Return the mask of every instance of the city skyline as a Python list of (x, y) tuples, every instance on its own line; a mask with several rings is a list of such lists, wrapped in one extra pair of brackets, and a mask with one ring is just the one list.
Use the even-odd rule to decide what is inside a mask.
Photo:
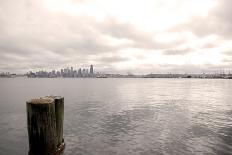
[(67, 66), (86, 66), (86, 64), (93, 64), (98, 69), (103, 72), (108, 72), (124, 74), (131, 72), (135, 74), (158, 73), (165, 73), (169, 72), (180, 73), (192, 73), (213, 72), (216, 70), (228, 70), (232, 69), (232, 50), (231, 25), (232, 13), (231, 9), (232, 1), (228, 0), (166, 0), (168, 1), (156, 0), (135, 1), (129, 0), (104, 0), (100, 1), (94, 0), (25, 0), (8, 0), (1, 2), (0, 11), (0, 31), (1, 35), (0, 40), (0, 72), (26, 73), (29, 70), (50, 70)]
[(92, 77), (96, 74), (94, 74), (94, 70), (93, 65), (89, 65), (91, 66), (88, 68), (80, 68), (68, 67), (55, 70), (55, 69), (50, 71), (44, 70), (39, 70), (34, 72), (32, 71), (27, 72), (26, 75), (29, 77), (74, 77), (72, 78), (77, 77)]
[(225, 79), (232, 79), (232, 74), (231, 70), (220, 70), (213, 73), (209, 73), (203, 72), (199, 74), (193, 73), (171, 73), (173, 72), (165, 73), (156, 73), (138, 74), (134, 74), (130, 72), (126, 74), (117, 74), (113, 73), (95, 72), (94, 70), (94, 66), (91, 64), (88, 68), (84, 68), (76, 67), (78, 68), (73, 67), (69, 67), (57, 69), (50, 70), (50, 71), (46, 70), (28, 71), (27, 73), (23, 74), (18, 74), (7, 72), (0, 72), (0, 78), (10, 78), (27, 76), (29, 78), (196, 78)]
[(161, 72), (158, 70), (154, 72), (140, 73), (135, 73), (128, 71), (124, 73), (120, 72), (114, 73), (116, 72), (111, 71), (107, 71), (105, 72), (98, 69), (97, 70), (93, 69), (93, 65), (88, 66), (90, 67), (67, 67), (61, 68), (45, 69), (41, 69), (27, 70), (29, 71), (19, 73), (7, 71), (3, 72), (4, 71), (0, 71), (0, 75), (4, 76), (5, 75), (27, 75), (30, 73), (40, 73), (51, 74), (54, 72), (57, 74), (58, 71), (60, 75), (62, 72), (66, 72), (68, 71), (74, 73), (72, 72), (76, 72), (78, 74), (83, 74), (81, 73), (104, 75), (108, 74), (115, 75), (144, 75), (155, 74), (159, 75), (176, 74), (183, 74), (181, 75), (187, 74), (192, 75), (197, 74), (195, 75), (204, 74), (226, 75), (230, 75), (232, 74), (232, 70), (230, 69), (220, 68), (222, 69), (217, 69), (209, 71), (203, 70), (197, 72), (187, 72), (181, 71), (177, 72), (173, 71), (167, 72)]

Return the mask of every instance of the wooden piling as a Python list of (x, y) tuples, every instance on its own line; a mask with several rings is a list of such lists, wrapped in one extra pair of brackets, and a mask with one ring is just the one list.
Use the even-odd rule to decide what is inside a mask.
[(49, 96), (51, 97), (46, 97), (37, 99), (33, 99), (27, 102), (27, 124), (28, 128), (29, 144), (29, 155), (58, 155), (63, 151), (65, 144), (64, 146), (63, 133), (63, 127), (64, 105), (64, 98), (60, 97)]
[(63, 140), (63, 129), (64, 113), (64, 98), (59, 96), (49, 96), (49, 97), (54, 99), (55, 103), (55, 107), (56, 119), (56, 126), (57, 140), (57, 144), (60, 145), (62, 144)]

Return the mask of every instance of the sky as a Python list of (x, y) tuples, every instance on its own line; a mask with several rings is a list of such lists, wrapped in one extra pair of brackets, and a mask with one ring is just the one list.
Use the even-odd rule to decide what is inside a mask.
[(232, 70), (232, 4), (232, 0), (120, 0), (0, 0), (0, 72), (5, 72), (24, 73), (28, 71), (59, 69), (69, 67), (79, 68), (88, 67), (93, 64), (96, 71), (111, 73), (131, 73), (135, 74), (158, 73), (195, 73), (227, 71)]

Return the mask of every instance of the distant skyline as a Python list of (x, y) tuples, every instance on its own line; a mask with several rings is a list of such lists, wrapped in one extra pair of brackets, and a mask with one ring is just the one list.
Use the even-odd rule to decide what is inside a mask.
[(123, 74), (128, 72), (136, 74), (157, 73), (165, 73), (169, 72), (178, 73), (192, 73), (213, 72), (221, 70), (232, 70), (232, 4), (232, 0), (140, 0), (136, 1), (132, 0), (0, 0), (0, 72), (24, 73), (28, 71), (45, 70), (51, 70), (70, 66), (77, 67), (89, 67), (89, 64), (93, 64), (97, 71)]

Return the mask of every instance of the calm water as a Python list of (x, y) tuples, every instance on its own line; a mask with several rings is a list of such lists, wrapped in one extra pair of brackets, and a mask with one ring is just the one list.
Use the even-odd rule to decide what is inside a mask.
[(135, 155), (166, 154), (188, 155), (195, 154), (199, 155), (204, 154), (232, 154), (232, 80), (189, 79), (32, 79), (17, 78), (13, 79), (0, 79), (0, 155), (26, 155), (28, 151), (28, 144), (26, 122), (26, 111), (25, 104), (26, 100), (36, 97), (51, 95), (60, 95), (65, 97), (65, 111), (64, 136), (66, 143), (65, 155), (124, 155), (131, 154)]

